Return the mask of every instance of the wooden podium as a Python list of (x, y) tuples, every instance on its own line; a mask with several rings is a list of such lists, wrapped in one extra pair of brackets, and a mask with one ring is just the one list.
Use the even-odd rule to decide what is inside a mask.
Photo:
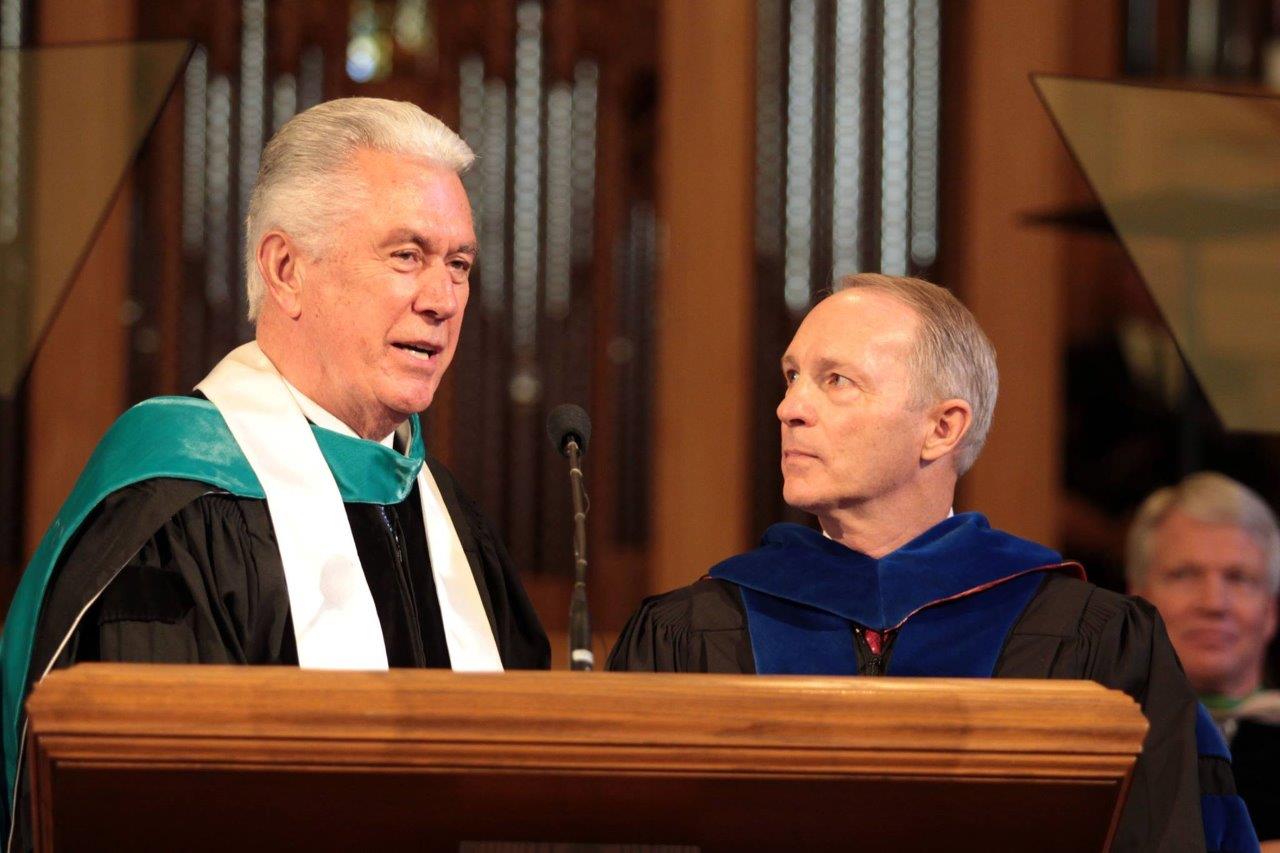
[(888, 849), (1097, 850), (1106, 847), (1147, 723), (1127, 695), (1082, 682), (555, 673), (459, 674), (444, 672), (337, 673), (280, 668), (183, 667), (80, 664), (48, 676), (31, 695), (28, 755), (37, 850), (393, 849), (470, 851), (618, 849), (635, 844), (706, 850)]

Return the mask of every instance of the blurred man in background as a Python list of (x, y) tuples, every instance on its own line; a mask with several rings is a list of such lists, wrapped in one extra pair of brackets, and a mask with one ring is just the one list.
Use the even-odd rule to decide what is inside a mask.
[(1154, 603), (1166, 622), (1168, 632), (1189, 679), (1230, 743), (1238, 791), (1248, 806), (1260, 839), (1280, 839), (1280, 691), (1264, 689), (1266, 653), (1277, 627), (1277, 592), (1280, 588), (1280, 533), (1274, 513), (1256, 493), (1229, 477), (1204, 471), (1150, 495), (1139, 509), (1129, 533), (1125, 572), (1130, 591)]

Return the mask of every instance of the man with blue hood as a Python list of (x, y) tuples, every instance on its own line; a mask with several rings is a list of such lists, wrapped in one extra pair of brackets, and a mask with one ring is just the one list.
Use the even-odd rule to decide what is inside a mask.
[(693, 585), (646, 600), (627, 625), (609, 659), (610, 669), (673, 672), (1089, 679), (1126, 692), (1140, 704), (1150, 727), (1114, 841), (1116, 850), (1252, 850), (1258, 843), (1233, 783), (1228, 754), (1183, 674), (1158, 615), (1146, 602), (1099, 589), (1085, 581), (1083, 569), (1046, 547), (994, 530), (980, 513), (952, 513), (956, 481), (976, 460), (990, 427), (999, 383), (993, 348), (969, 311), (945, 289), (920, 280), (863, 273), (845, 278), (805, 319), (780, 362), (787, 389), (779, 408), (785, 501), (816, 516), (821, 530), (785, 523), (770, 527), (758, 549), (722, 562)]

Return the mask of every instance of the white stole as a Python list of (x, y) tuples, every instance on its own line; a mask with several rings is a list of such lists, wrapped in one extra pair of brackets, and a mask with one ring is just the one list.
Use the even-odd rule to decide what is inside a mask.
[[(216, 406), (263, 487), (284, 569), (300, 664), (307, 668), (379, 670), (388, 667), (380, 621), (358, 556), (339, 489), (303, 413), (283, 378), (254, 341), (230, 352), (197, 387)], [(500, 656), (471, 569), (436, 482), (424, 460), (417, 478), (432, 572), (452, 668), (461, 671), (502, 671)]]

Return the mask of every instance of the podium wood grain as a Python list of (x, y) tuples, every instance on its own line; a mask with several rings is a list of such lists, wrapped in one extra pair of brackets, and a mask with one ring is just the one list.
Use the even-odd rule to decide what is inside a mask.
[(313, 849), (457, 849), (460, 841), (695, 845), (703, 849), (896, 848), (1102, 849), (1147, 726), (1138, 708), (1126, 695), (1085, 682), (554, 673), (458, 674), (443, 672), (336, 673), (279, 668), (135, 666), (83, 665), (49, 675), (30, 696), (29, 764), (38, 849), (280, 849), (304, 844)]

